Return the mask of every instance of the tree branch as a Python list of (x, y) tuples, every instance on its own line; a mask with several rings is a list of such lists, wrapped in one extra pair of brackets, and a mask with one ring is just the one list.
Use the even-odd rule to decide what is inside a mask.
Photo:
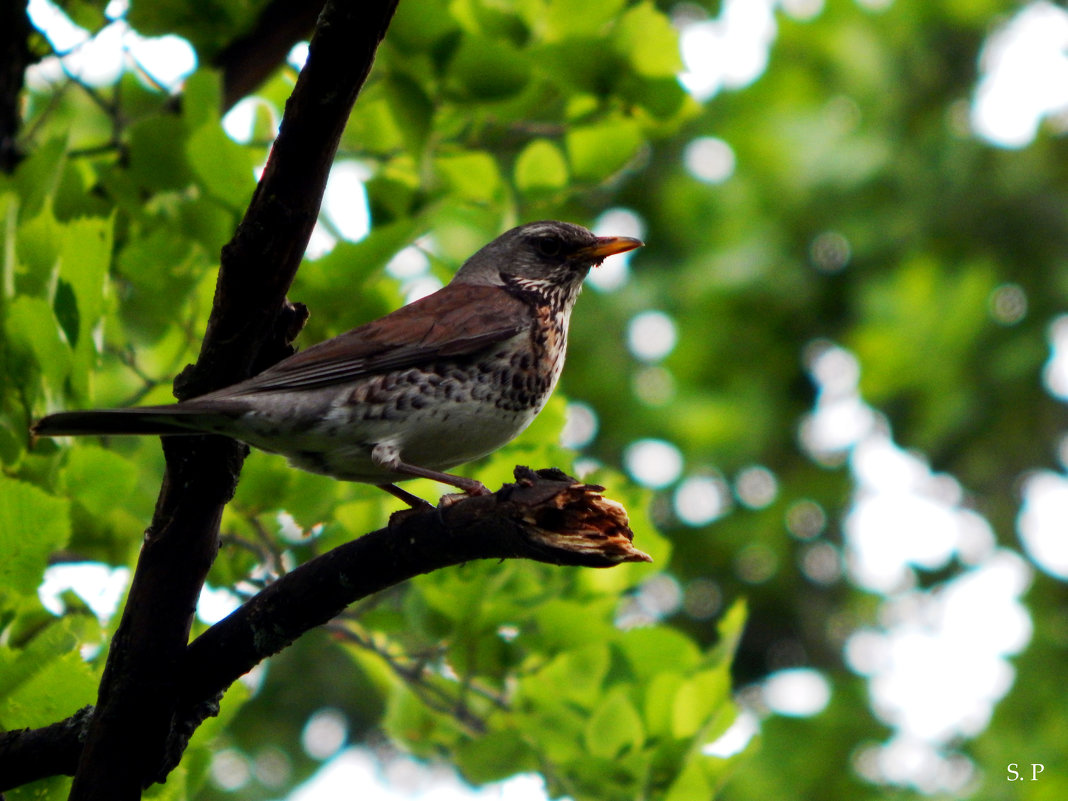
[(32, 29), (28, 15), (26, 3), (11, 2), (0, 4), (0, 173), (12, 173), (21, 157), (17, 145), (17, 139), (21, 121), (19, 98), (22, 90), (25, 72), (33, 58), (27, 41)]
[(0, 793), (30, 782), (53, 775), (73, 775), (77, 767), (87, 726), (93, 710), (92, 706), (86, 706), (66, 719), (38, 729), (21, 729), (0, 733)]
[[(517, 481), (488, 496), (446, 496), (436, 509), (406, 511), (395, 514), (388, 526), (331, 550), (287, 573), (189, 644), (180, 668), (179, 699), (167, 754), (157, 777), (162, 778), (176, 765), (191, 735), (206, 717), (217, 713), (217, 699), (238, 678), (312, 628), (329, 621), (350, 604), (420, 574), (476, 559), (524, 558), (556, 565), (607, 567), (630, 561), (651, 561), (647, 555), (634, 548), (626, 513), (621, 505), (600, 495), (604, 488), (580, 483), (556, 470), (533, 471), (520, 467), (515, 472)], [(43, 729), (11, 733), (0, 744), (0, 792), (35, 778), (72, 772), (82, 728), (75, 717)], [(49, 761), (35, 766), (36, 774), (10, 772), (30, 739), (36, 744), (48, 742)]]
[[(284, 300), (315, 222), (332, 159), (356, 95), (366, 78), (396, 5), (396, 0), (360, 4), (340, 1), (326, 3), (311, 43), (309, 57), (288, 104), (277, 140), (245, 216), (223, 254), (213, 307), (198, 362), (175, 380), (176, 396), (188, 397), (238, 381), (287, 354), (290, 341), (302, 324), (307, 312)], [(198, 596), (218, 547), (218, 527), (223, 508), (232, 496), (247, 448), (222, 437), (164, 439), (167, 467), (153, 520), (146, 535), (120, 625), (112, 641), (96, 705), (75, 777), (70, 799), (138, 799), (142, 785), (156, 777), (171, 731), (190, 627)]]
[(265, 658), (276, 653), (305, 632), (332, 619), (351, 603), (418, 575), (472, 560), (524, 558), (556, 565), (611, 567), (623, 562), (652, 560), (632, 545), (633, 536), (623, 506), (602, 496), (603, 487), (583, 484), (557, 470), (534, 471), (519, 466), (515, 472), (517, 480), (486, 496), (445, 496), (438, 508), (397, 512), (388, 527), (374, 531), (303, 564), (285, 574), (191, 643), (184, 668), (183, 700), (192, 704), (221, 692)]
[(284, 60), (294, 45), (309, 36), (322, 6), (322, 2), (308, 2), (304, 0), (272, 0), (262, 11), (251, 30), (231, 42), (212, 59), (212, 63), (223, 71), (223, 109), (227, 110), (258, 87)]

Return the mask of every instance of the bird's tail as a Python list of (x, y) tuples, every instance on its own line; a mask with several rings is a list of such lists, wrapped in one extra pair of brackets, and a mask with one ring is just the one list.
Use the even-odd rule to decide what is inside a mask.
[(186, 408), (182, 405), (171, 405), (116, 409), (61, 412), (49, 415), (35, 422), (31, 429), (33, 435), (39, 437), (90, 435), (189, 435), (216, 431), (221, 415), (194, 408)]

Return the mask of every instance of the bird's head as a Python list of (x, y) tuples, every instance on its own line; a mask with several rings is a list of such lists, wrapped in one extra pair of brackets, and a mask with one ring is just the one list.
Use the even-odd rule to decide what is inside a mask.
[(561, 293), (574, 297), (591, 267), (598, 265), (608, 256), (628, 251), (643, 245), (641, 241), (632, 237), (597, 236), (584, 227), (560, 221), (540, 221), (519, 226), (499, 236), (468, 259), (454, 277), (453, 282), (477, 284), (510, 285), (543, 295)]

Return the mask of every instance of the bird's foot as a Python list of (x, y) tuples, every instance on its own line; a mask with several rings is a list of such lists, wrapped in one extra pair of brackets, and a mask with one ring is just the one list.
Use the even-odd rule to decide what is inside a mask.
[(394, 484), (388, 483), (375, 485), (409, 505), (410, 510), (419, 511), (426, 511), (434, 508), (432, 504), (420, 497), (408, 492)]

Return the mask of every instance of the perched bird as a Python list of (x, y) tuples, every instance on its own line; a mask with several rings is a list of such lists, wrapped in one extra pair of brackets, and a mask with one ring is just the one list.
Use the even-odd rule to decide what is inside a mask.
[(175, 404), (122, 409), (63, 412), (44, 417), (31, 428), (35, 436), (220, 434), (286, 457), (296, 467), (341, 479), (375, 484), (414, 506), (426, 504), (394, 483), (412, 477), (427, 477), (476, 495), (488, 492), (479, 481), (442, 472), (495, 451), (521, 433), (544, 407), (563, 368), (570, 314), (588, 271), (608, 257), (643, 245), (631, 237), (599, 237), (577, 225), (553, 220), (517, 226), (469, 257), (447, 286), (390, 314), (297, 353), (243, 382)]

